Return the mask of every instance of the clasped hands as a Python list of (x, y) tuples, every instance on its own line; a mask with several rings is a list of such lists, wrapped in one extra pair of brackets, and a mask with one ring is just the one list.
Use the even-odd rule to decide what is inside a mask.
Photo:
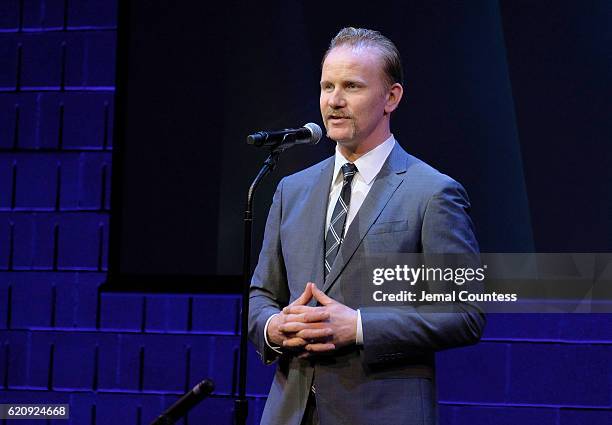
[[(307, 357), (311, 354), (318, 353), (327, 353), (356, 342), (357, 321), (358, 312), (336, 301), (317, 288), (314, 283), (308, 282), (303, 293), (299, 297), (271, 319), (268, 325), (268, 341), (287, 350), (298, 352), (300, 357)], [(315, 307), (307, 306), (313, 297), (322, 305)]]

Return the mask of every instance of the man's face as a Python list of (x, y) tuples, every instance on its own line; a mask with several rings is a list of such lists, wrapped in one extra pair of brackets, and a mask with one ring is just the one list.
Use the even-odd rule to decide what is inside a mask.
[[(375, 48), (365, 47), (355, 49), (349, 46), (340, 46), (331, 50), (323, 63), (321, 80), (320, 107), (323, 120), (329, 138), (336, 141), (342, 146), (355, 148), (361, 145), (368, 146), (374, 146), (388, 137), (388, 117), (385, 117), (385, 105), (388, 98), (379, 51)], [(385, 137), (380, 140), (375, 139)]]

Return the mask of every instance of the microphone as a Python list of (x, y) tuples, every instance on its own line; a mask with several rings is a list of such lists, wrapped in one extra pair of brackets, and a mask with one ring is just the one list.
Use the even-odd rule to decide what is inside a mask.
[(154, 421), (150, 425), (169, 425), (173, 424), (181, 418), (192, 408), (203, 399), (209, 395), (214, 389), (214, 384), (211, 380), (205, 379), (184, 395)]
[(317, 144), (322, 136), (322, 131), (320, 126), (314, 123), (306, 123), (303, 127), (295, 129), (286, 129), (274, 131), (262, 131), (252, 134), (247, 137), (247, 144), (259, 147), (269, 147), (286, 149), (299, 144)]

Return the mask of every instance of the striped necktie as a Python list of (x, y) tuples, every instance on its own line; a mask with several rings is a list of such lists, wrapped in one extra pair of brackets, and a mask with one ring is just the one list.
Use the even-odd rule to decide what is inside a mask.
[(357, 167), (351, 163), (346, 163), (341, 168), (343, 175), (343, 184), (340, 195), (333, 210), (332, 218), (329, 225), (325, 241), (325, 277), (331, 269), (344, 237), (346, 221), (349, 208), (351, 195), (351, 183), (357, 171)]

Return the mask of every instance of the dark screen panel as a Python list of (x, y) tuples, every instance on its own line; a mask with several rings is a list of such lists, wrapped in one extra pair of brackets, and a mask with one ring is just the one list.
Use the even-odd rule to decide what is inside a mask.
[[(583, 203), (611, 203), (610, 193), (603, 193), (610, 148), (606, 148), (597, 166), (596, 141), (612, 135), (605, 92), (596, 88), (609, 83), (609, 57), (604, 56), (607, 15), (599, 9), (595, 27), (587, 25), (593, 12), (568, 1), (559, 6), (551, 19), (545, 5), (534, 6), (527, 2), (498, 2), (390, 1), (384, 7), (361, 0), (349, 7), (318, 1), (227, 2), (210, 4), (202, 2), (149, 2), (133, 0), (124, 4), (119, 48), (125, 50), (118, 72), (118, 110), (113, 209), (112, 275), (213, 276), (240, 275), (242, 262), (242, 217), (246, 190), (267, 154), (245, 144), (245, 135), (258, 130), (294, 127), (312, 121), (320, 123), (318, 92), (320, 61), (330, 39), (342, 26), (362, 26), (380, 30), (398, 45), (405, 70), (405, 96), (392, 121), (393, 132), (405, 149), (463, 183), (470, 195), (481, 250), (492, 252), (566, 249), (570, 246), (601, 248), (610, 246), (610, 218), (599, 209), (562, 209), (562, 192), (551, 192), (552, 183), (563, 180), (563, 187), (583, 187), (579, 194)], [(255, 202), (254, 261), (260, 246), (267, 210), (279, 179), (333, 154), (333, 143), (324, 138), (316, 147), (298, 147), (284, 153), (276, 170), (262, 185)], [(561, 241), (558, 236), (564, 221), (595, 223), (604, 231), (586, 236), (577, 231)], [(572, 34), (559, 38), (551, 31), (560, 21), (576, 28)], [(567, 169), (572, 163), (589, 177), (574, 179)], [(595, 103), (573, 82), (576, 78), (588, 85)], [(549, 93), (575, 93), (569, 97), (537, 95), (544, 89)], [(560, 162), (546, 160), (556, 153), (562, 157)], [(563, 114), (550, 114), (561, 103)], [(586, 184), (591, 177), (599, 181), (595, 186)]]

